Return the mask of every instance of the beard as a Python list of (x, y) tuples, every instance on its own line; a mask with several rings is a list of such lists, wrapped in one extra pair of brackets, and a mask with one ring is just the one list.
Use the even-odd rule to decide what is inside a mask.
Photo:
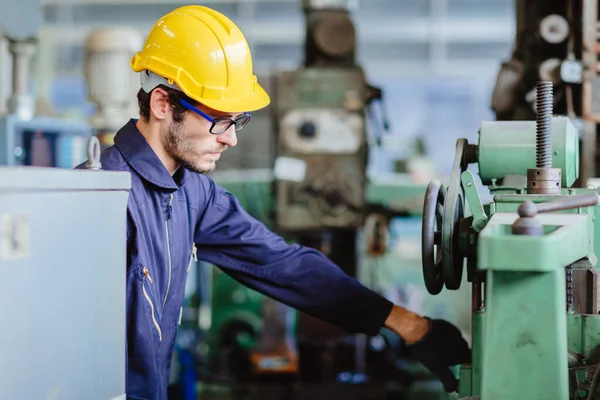
[(189, 170), (197, 173), (204, 174), (211, 172), (216, 168), (215, 162), (207, 162), (202, 160), (202, 155), (211, 153), (224, 151), (228, 146), (220, 146), (217, 148), (213, 148), (200, 151), (194, 144), (198, 142), (197, 136), (192, 133), (184, 132), (183, 122), (173, 122), (168, 129), (166, 136), (166, 149), (171, 156), (183, 167)]

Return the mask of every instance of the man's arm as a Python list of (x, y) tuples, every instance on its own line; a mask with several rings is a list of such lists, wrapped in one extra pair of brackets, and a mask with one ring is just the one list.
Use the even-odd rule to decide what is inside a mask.
[(207, 178), (205, 184), (207, 206), (196, 227), (195, 234), (199, 257), (218, 266), (229, 275), (243, 284), (292, 307), (337, 325), (350, 331), (376, 335), (383, 326), (387, 326), (408, 341), (415, 341), (422, 337), (427, 328), (427, 322), (422, 317), (396, 306), (343, 272), (340, 268), (317, 250), (299, 245), (290, 245), (248, 214), (241, 206), (236, 198)]
[(375, 335), (385, 326), (399, 335), (409, 346), (415, 359), (419, 360), (442, 380), (447, 391), (455, 391), (457, 383), (447, 366), (469, 361), (470, 355), (467, 345), (457, 328), (443, 321), (434, 321), (397, 306), (346, 274), (325, 256), (314, 249), (298, 245), (290, 245), (251, 216), (242, 208), (237, 199), (211, 180), (203, 176), (204, 191), (200, 194), (206, 201), (197, 221), (194, 239), (199, 251), (199, 258), (216, 265), (239, 282), (285, 304), (353, 332)]

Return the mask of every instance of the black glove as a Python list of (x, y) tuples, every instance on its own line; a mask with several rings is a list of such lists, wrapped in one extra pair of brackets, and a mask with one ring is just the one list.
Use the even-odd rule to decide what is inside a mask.
[(430, 371), (438, 377), (443, 384), (445, 392), (454, 392), (458, 390), (458, 382), (449, 367), (460, 364), (471, 362), (471, 351), (467, 343), (463, 338), (460, 331), (452, 324), (444, 320), (432, 320), (428, 318), (429, 324), (429, 330), (421, 340), (408, 346), (409, 353), (416, 360), (420, 362)]

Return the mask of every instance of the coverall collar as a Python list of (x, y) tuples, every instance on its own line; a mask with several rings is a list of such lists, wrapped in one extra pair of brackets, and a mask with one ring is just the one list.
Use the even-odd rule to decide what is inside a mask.
[(180, 167), (172, 177), (136, 126), (137, 119), (131, 119), (128, 123), (119, 130), (115, 136), (114, 141), (115, 145), (126, 161), (141, 177), (160, 188), (176, 190), (184, 185), (189, 172), (186, 168)]

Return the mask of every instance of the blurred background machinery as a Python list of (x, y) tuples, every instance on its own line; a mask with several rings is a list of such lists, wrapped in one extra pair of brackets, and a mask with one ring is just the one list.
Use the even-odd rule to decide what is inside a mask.
[(86, 142), (93, 133), (87, 122), (67, 119), (46, 115), (38, 115), (36, 108), (36, 98), (31, 83), (33, 81), (32, 66), (33, 57), (37, 50), (39, 30), (42, 24), (41, 4), (39, 0), (27, 0), (6, 8), (0, 17), (0, 31), (6, 39), (12, 60), (11, 94), (8, 100), (8, 108), (5, 114), (0, 116), (0, 165), (26, 165), (46, 167), (62, 167), (71, 168), (85, 160)]
[(5, 12), (0, 18), (0, 30), (8, 44), (11, 61), (11, 91), (6, 110), (0, 117), (0, 164), (71, 168), (85, 160), (86, 144), (90, 136), (97, 135), (104, 149), (111, 145), (115, 133), (128, 119), (137, 116), (137, 101), (135, 95), (139, 87), (139, 79), (129, 66), (129, 59), (143, 44), (143, 36), (136, 30), (128, 26), (99, 27), (91, 30), (85, 38), (85, 61), (83, 67), (89, 99), (96, 105), (94, 114), (88, 117), (74, 117), (55, 111), (51, 105), (36, 93), (35, 87), (34, 62), (39, 62), (39, 34), (42, 24), (42, 3), (38, 0), (27, 0)]
[(598, 90), (598, 24), (599, 18), (597, 0), (566, 0), (554, 2), (515, 0), (516, 32), (514, 48), (510, 59), (503, 63), (498, 75), (492, 101), (492, 107), (498, 120), (535, 120), (535, 87), (538, 80), (551, 81), (554, 85), (553, 98), (554, 113), (561, 115), (567, 115), (573, 122), (579, 133), (581, 144), (581, 174), (576, 186), (585, 187), (589, 178), (598, 176), (597, 146), (598, 124), (600, 120), (597, 94)]
[(138, 116), (136, 92), (140, 89), (139, 78), (130, 68), (130, 58), (143, 46), (144, 40), (143, 36), (136, 29), (126, 26), (115, 26), (109, 27), (95, 28), (88, 33), (85, 40), (85, 77), (89, 99), (97, 106), (90, 120), (91, 125), (103, 148), (108, 147), (113, 144), (114, 134), (131, 118)]

